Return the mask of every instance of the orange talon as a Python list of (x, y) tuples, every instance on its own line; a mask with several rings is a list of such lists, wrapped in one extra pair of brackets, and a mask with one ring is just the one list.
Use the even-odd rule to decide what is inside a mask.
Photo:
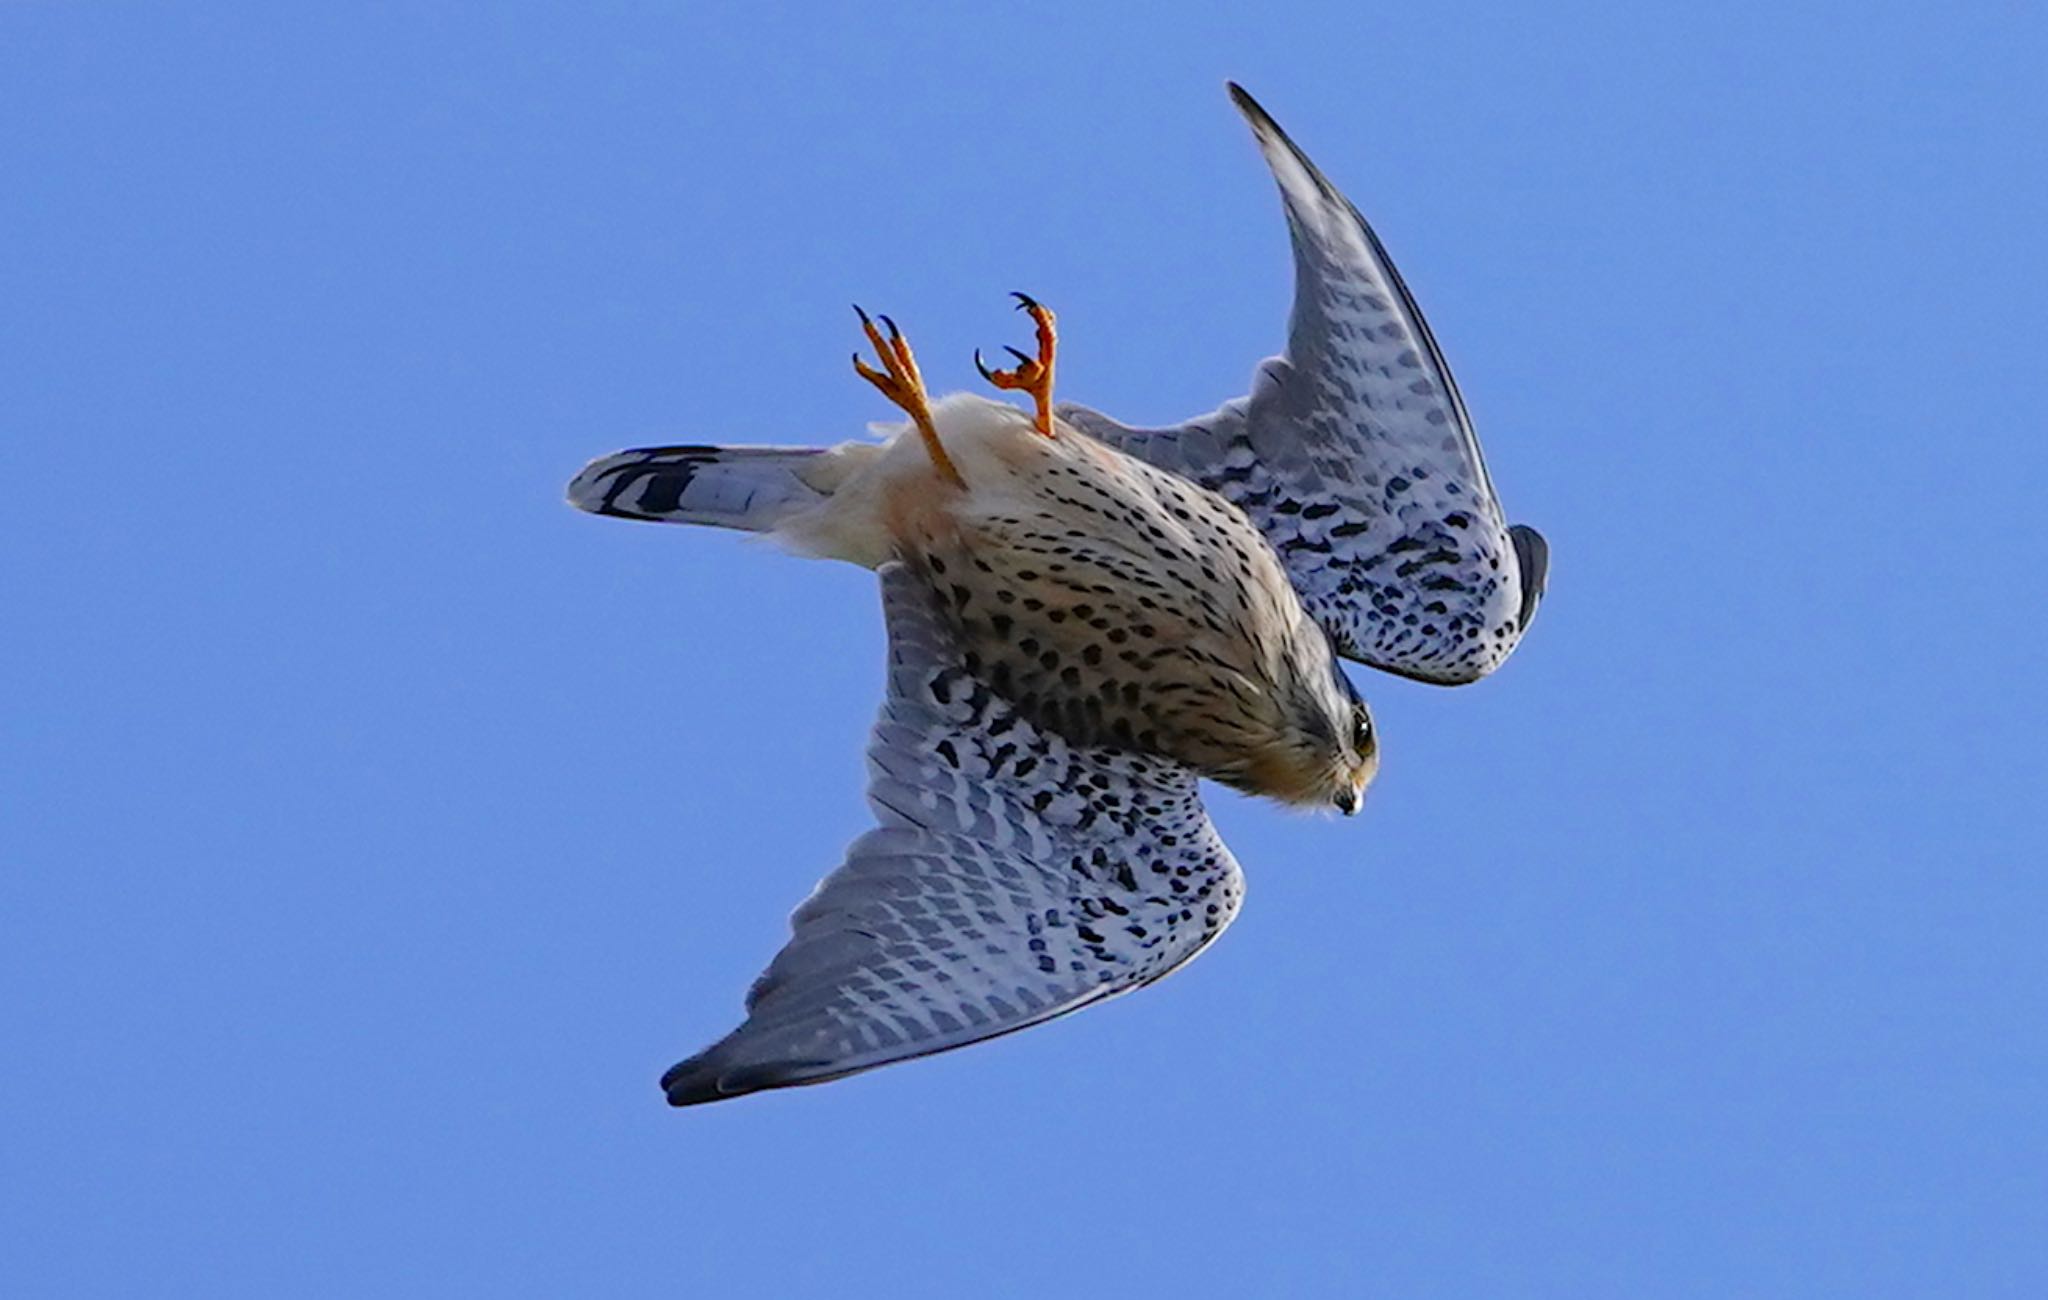
[(888, 331), (886, 339), (862, 309), (855, 305), (865, 334), (881, 360), (886, 372), (879, 372), (864, 364), (857, 351), (852, 358), (855, 370), (910, 416), (916, 426), (939, 473), (956, 487), (964, 489), (967, 484), (941, 443), (931, 415), (926, 391), (911, 349), (891, 319), (885, 315), (880, 318)]
[(1035, 322), (1038, 351), (1037, 357), (1033, 358), (1014, 348), (1006, 348), (1021, 363), (1011, 370), (992, 370), (985, 365), (978, 350), (974, 357), (976, 366), (985, 379), (1000, 389), (1026, 391), (1032, 396), (1036, 407), (1035, 428), (1046, 437), (1054, 436), (1052, 421), (1052, 394), (1057, 337), (1054, 313), (1027, 295), (1020, 292), (1012, 294), (1018, 301), (1019, 309), (1027, 312)]

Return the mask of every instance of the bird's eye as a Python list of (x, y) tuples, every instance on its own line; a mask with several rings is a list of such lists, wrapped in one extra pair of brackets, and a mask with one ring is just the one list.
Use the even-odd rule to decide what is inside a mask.
[(1372, 725), (1369, 717), (1363, 708), (1354, 709), (1351, 741), (1353, 750), (1362, 755), (1368, 751), (1372, 745)]

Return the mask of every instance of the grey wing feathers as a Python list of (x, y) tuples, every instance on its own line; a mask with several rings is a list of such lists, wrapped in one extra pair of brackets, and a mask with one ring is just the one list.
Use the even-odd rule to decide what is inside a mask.
[(1286, 354), (1260, 364), (1249, 396), (1176, 428), (1131, 429), (1086, 408), (1062, 406), (1060, 416), (1086, 433), (1209, 486), (1246, 511), (1273, 543), (1309, 609), (1329, 629), (1346, 656), (1403, 675), (1447, 684), (1475, 680), (1507, 658), (1533, 614), (1543, 577), (1523, 565), (1547, 550), (1531, 528), (1527, 546), (1511, 539), (1462, 399), (1424, 318), (1371, 227), (1252, 99), (1233, 85), (1233, 97), (1248, 119), (1281, 191), (1296, 259), (1296, 290)]
[(1198, 953), (1233, 917), (1242, 894), (1238, 866), (1210, 823), (1190, 772), (1157, 758), (1073, 746), (1026, 723), (969, 670), (921, 579), (900, 563), (880, 570), (891, 653), (887, 698), (870, 742), (870, 800), (880, 825), (853, 842), (846, 859), (792, 916), (792, 937), (750, 991), (745, 1023), (718, 1043), (671, 1069), (661, 1081), (672, 1105), (690, 1105), (764, 1089), (818, 1082), (968, 1044), (1036, 1024), (1154, 981)]

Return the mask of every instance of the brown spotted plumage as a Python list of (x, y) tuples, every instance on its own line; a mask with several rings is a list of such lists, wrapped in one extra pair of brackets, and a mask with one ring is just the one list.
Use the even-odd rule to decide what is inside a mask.
[[(967, 397), (946, 406), (952, 442), (966, 444), (976, 471), (965, 493), (937, 499), (940, 508), (907, 513), (896, 550), (941, 596), (960, 646), (974, 670), (1033, 719), (1080, 743), (1107, 744), (1163, 755), (1235, 788), (1293, 803), (1354, 808), (1377, 759), (1363, 706), (1338, 668), (1326, 635), (1306, 614), (1269, 546), (1238, 510), (1214, 494), (1101, 445), (1061, 424), (1047, 440), (1010, 407)], [(1362, 724), (1368, 740), (1356, 749), (1350, 743)]]

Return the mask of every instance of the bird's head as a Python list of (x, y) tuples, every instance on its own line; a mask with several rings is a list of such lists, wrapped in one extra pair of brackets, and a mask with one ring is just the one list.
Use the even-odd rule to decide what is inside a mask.
[(1280, 676), (1276, 709), (1235, 786), (1305, 808), (1335, 809), (1350, 816), (1362, 807), (1366, 790), (1380, 766), (1377, 732), (1369, 709), (1331, 653), (1310, 654), (1294, 665), (1299, 671)]
[(1362, 807), (1366, 789), (1379, 771), (1379, 755), (1377, 735), (1369, 708), (1363, 699), (1353, 695), (1348, 720), (1348, 734), (1331, 769), (1333, 777), (1330, 804), (1346, 815), (1353, 815)]

